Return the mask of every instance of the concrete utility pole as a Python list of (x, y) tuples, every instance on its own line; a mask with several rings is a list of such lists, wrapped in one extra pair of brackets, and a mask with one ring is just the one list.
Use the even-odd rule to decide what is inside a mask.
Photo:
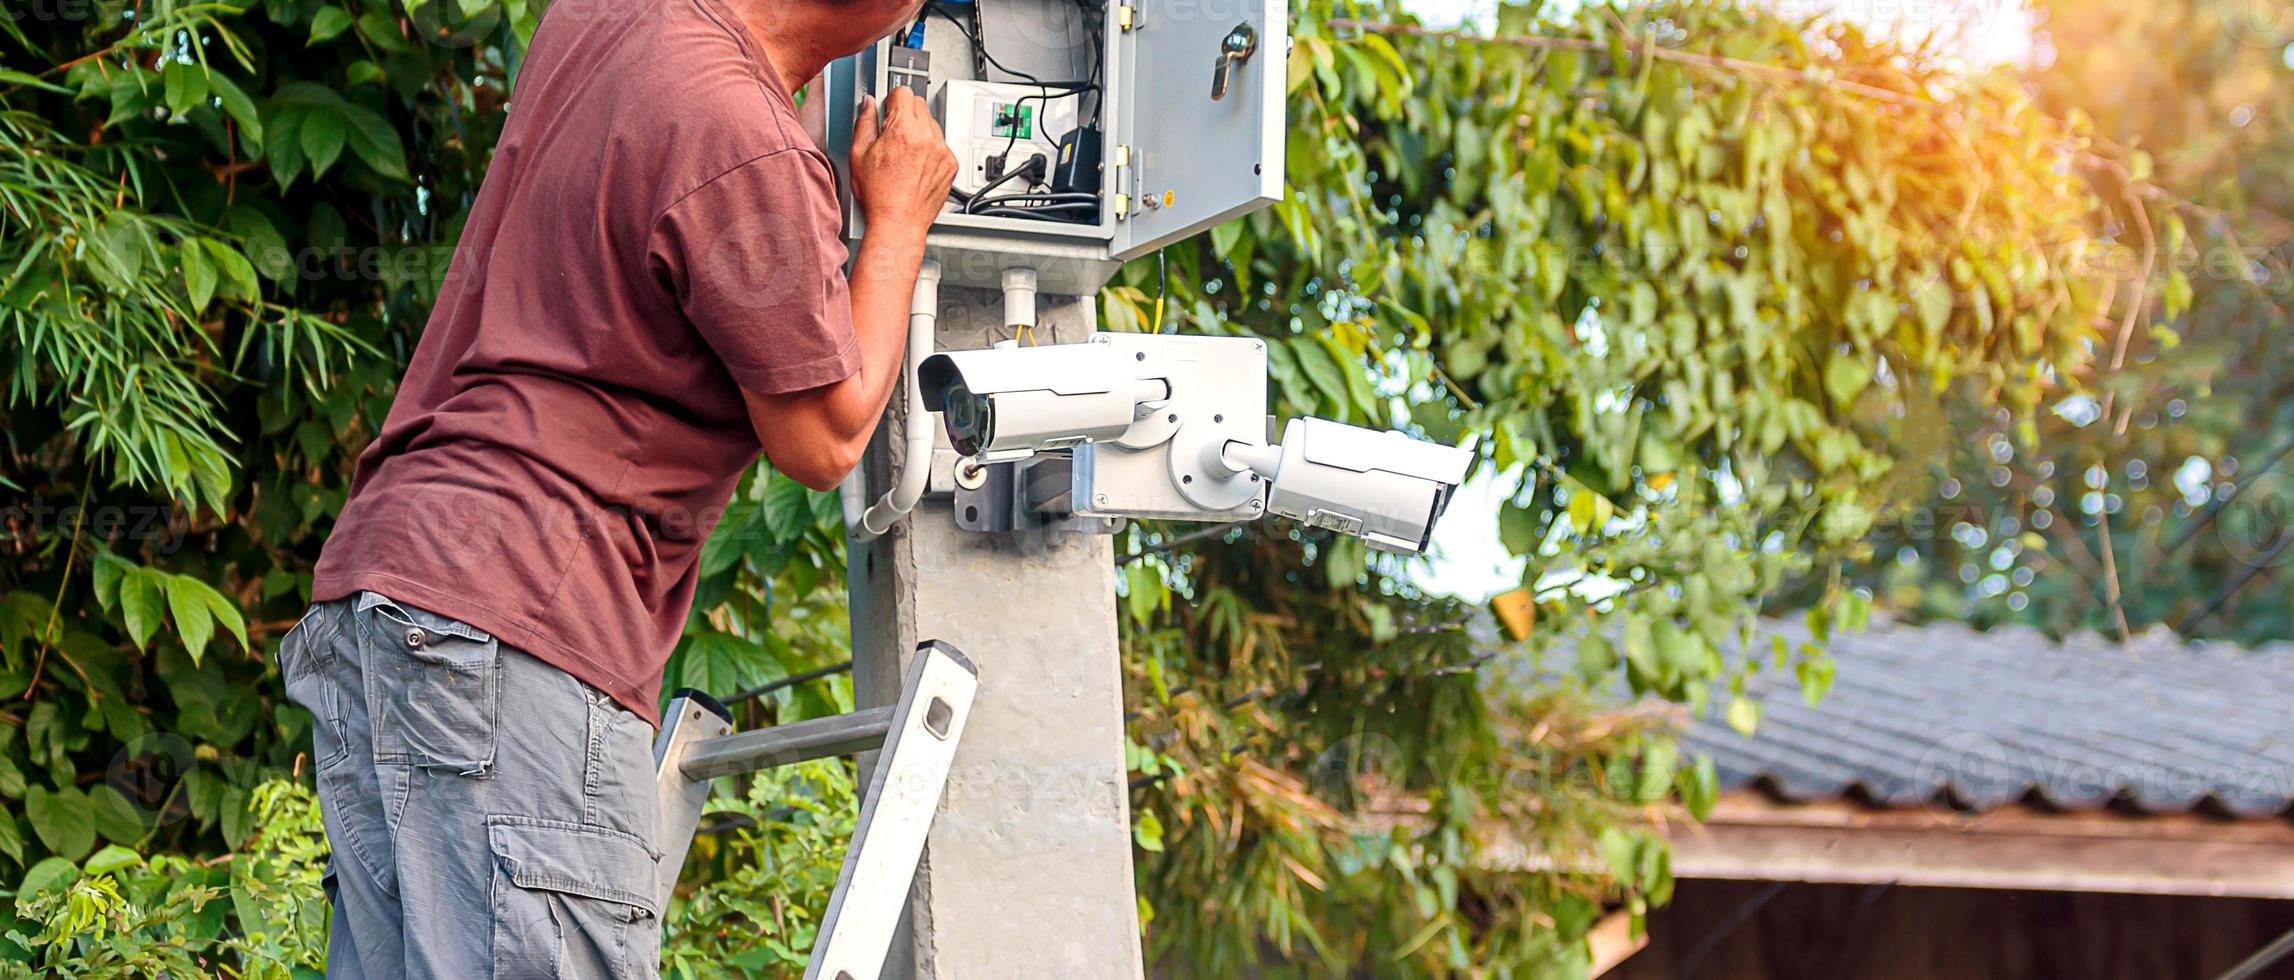
[[(957, 528), (949, 496), (934, 493), (887, 535), (849, 550), (856, 701), (864, 708), (897, 702), (902, 674), (920, 639), (941, 639), (965, 650), (980, 669), (979, 692), (914, 884), (904, 938), (896, 940), (884, 974), (886, 978), (1136, 980), (1142, 976), (1127, 800), (1122, 685), (1118, 656), (1111, 539), (1100, 534), (975, 533)], [(996, 292), (949, 287), (940, 291), (939, 349), (980, 348), (1010, 337)], [(1094, 328), (1095, 308), (1087, 297), (1043, 296), (1035, 335), (1042, 343), (1081, 342)], [(898, 465), (907, 424), (938, 425), (936, 417), (908, 419), (897, 396), (866, 462), (872, 500)]]

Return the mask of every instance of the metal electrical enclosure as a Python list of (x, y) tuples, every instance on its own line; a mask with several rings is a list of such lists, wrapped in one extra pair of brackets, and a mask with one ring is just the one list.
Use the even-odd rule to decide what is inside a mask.
[[(926, 89), (937, 109), (954, 104), (971, 113), (985, 91), (1037, 94), (999, 107), (983, 129), (980, 119), (959, 119), (959, 190), (990, 186), (1000, 165), (1017, 166), (1069, 134), (1089, 139), (1099, 159), (1087, 191), (1019, 179), (1014, 203), (975, 214), (953, 201), (933, 227), (927, 245), (949, 285), (996, 289), (1003, 268), (1035, 268), (1046, 293), (1086, 295), (1097, 291), (1122, 262), (1279, 200), (1282, 196), (1288, 0), (975, 0), (929, 11), (919, 32), (905, 32), (829, 67), (816, 91), (825, 103), (824, 142), (840, 169), (846, 167), (854, 115), (861, 99), (916, 80), (915, 64), (928, 63)], [(987, 161), (984, 144), (1025, 131), (1012, 161)], [(940, 97), (950, 81), (997, 83), (952, 101)], [(855, 241), (864, 233), (862, 216), (848, 204), (846, 225)]]

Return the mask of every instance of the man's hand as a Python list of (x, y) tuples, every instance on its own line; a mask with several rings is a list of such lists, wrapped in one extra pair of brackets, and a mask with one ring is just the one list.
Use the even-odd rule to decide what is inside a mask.
[(873, 98), (863, 103), (856, 119), (850, 156), (854, 195), (865, 215), (868, 238), (881, 233), (919, 240), (945, 204), (958, 166), (942, 132), (923, 100), (905, 87), (895, 87), (886, 100), (883, 123), (878, 124)]

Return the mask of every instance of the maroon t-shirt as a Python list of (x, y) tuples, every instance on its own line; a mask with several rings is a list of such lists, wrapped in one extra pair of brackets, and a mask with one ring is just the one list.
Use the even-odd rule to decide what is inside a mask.
[(471, 624), (572, 674), (656, 723), (661, 672), (689, 617), (699, 552), (742, 473), (761, 452), (741, 391), (775, 394), (835, 383), (857, 370), (833, 171), (799, 124), (795, 108), (756, 41), (720, 0), (616, 0), (553, 4), (533, 35), (504, 131), (421, 340), (378, 438), (361, 456), (350, 494), (315, 571), (314, 600), (372, 590)]

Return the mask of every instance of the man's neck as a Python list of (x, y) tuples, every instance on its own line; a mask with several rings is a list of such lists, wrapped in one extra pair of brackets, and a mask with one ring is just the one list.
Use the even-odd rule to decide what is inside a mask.
[(727, 0), (727, 4), (740, 19), (752, 38), (758, 42), (770, 63), (782, 90), (793, 97), (833, 59), (805, 40), (813, 32), (806, 30), (794, 8), (802, 7), (783, 0)]

